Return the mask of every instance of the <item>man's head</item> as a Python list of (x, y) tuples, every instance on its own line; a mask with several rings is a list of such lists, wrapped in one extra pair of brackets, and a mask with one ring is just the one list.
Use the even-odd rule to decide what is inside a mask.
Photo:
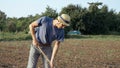
[(71, 25), (70, 24), (70, 16), (67, 14), (60, 14), (62, 15), (57, 17), (59, 18), (57, 18), (59, 21), (60, 22), (64, 25), (67, 26)]
[(67, 14), (61, 14), (61, 15), (57, 17), (57, 27), (60, 28), (64, 28), (65, 26), (69, 26), (70, 24), (70, 16)]

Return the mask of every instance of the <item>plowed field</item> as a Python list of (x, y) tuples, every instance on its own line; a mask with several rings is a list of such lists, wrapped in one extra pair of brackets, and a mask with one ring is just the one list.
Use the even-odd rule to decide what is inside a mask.
[[(120, 41), (118, 40), (101, 40), (79, 39), (65, 39), (65, 40), (61, 45), (55, 59), (54, 63), (56, 67), (57, 68), (120, 68)], [(28, 59), (29, 52), (31, 41), (1, 41), (0, 44), (0, 68), (26, 68)], [(38, 68), (42, 68), (42, 62), (40, 57), (39, 59), (39, 63), (37, 65)]]

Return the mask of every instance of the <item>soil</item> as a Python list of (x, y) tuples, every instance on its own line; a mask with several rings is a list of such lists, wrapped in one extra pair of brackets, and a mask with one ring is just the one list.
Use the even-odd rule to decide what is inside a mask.
[[(64, 39), (66, 40), (62, 43), (61, 44), (58, 52), (55, 58), (54, 64), (56, 67), (57, 68), (120, 68), (120, 44), (119, 40), (99, 40), (81, 39)], [(30, 45), (31, 45), (31, 41), (0, 41), (0, 68), (26, 68), (28, 60)], [(40, 57), (37, 66), (37, 68), (43, 68), (43, 65)]]

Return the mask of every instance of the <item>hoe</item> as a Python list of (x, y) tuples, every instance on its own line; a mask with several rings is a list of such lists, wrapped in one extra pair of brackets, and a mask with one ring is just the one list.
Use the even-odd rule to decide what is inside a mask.
[[(39, 50), (42, 54), (49, 64), (50, 64), (50, 60), (48, 58), (39, 46), (38, 48)], [(55, 67), (56, 66), (52, 67), (55, 68)]]

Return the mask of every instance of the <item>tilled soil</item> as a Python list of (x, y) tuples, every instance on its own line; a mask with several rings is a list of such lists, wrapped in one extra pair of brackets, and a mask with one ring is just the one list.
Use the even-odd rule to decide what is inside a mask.
[[(57, 68), (120, 68), (120, 44), (119, 40), (100, 40), (80, 39), (67, 39), (62, 43), (61, 43), (60, 47), (55, 59), (54, 63), (56, 67)], [(28, 60), (29, 52), (31, 41), (1, 41), (0, 44), (0, 68), (26, 68)], [(39, 68), (43, 68), (42, 62), (40, 57), (37, 66)]]

